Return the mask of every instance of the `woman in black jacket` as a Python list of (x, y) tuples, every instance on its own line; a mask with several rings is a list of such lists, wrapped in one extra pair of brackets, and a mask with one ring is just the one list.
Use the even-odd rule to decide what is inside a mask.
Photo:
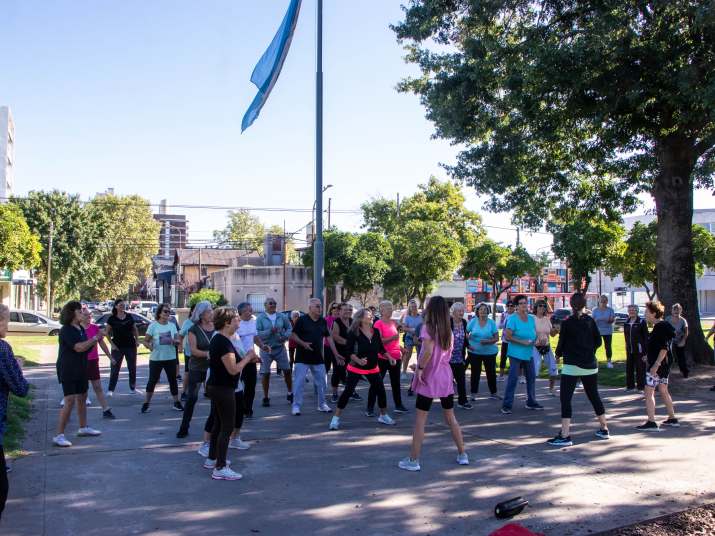
[(585, 314), (586, 299), (582, 293), (576, 292), (571, 297), (569, 301), (574, 314), (561, 324), (559, 340), (555, 353), (557, 358), (563, 357), (564, 363), (561, 373), (560, 395), (562, 423), (561, 430), (557, 436), (547, 442), (554, 446), (571, 446), (570, 429), (572, 414), (571, 402), (577, 382), (581, 381), (585, 392), (592, 405), (600, 425), (595, 435), (601, 439), (609, 439), (610, 437), (603, 404), (598, 393), (598, 366), (595, 353), (601, 342), (601, 336), (593, 318)]
[(633, 391), (637, 388), (641, 393), (644, 389), (645, 383), (645, 367), (648, 333), (647, 322), (638, 315), (638, 305), (628, 305), (628, 319), (624, 324), (624, 333), (626, 353), (626, 391), (629, 392)]

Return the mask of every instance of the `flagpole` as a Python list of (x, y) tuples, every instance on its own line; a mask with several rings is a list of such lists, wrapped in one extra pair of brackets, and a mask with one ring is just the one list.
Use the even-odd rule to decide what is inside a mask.
[(317, 0), (317, 35), (316, 58), (316, 129), (315, 194), (316, 198), (315, 209), (316, 234), (314, 244), (313, 283), (314, 292), (313, 297), (323, 300), (324, 278), (323, 208), (323, 79), (322, 64), (323, 0)]

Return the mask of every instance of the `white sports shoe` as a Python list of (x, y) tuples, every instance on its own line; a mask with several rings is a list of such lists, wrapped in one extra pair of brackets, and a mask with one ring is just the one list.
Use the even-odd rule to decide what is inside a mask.
[(328, 413), (332, 412), (332, 408), (328, 405), (325, 403), (324, 403), (319, 406), (318, 405), (317, 411), (322, 412)]
[(92, 405), (92, 401), (88, 398), (86, 400), (86, 404), (87, 406), (91, 406)]
[(247, 442), (244, 441), (239, 438), (241, 437), (236, 437), (229, 442), (229, 448), (241, 450), (246, 450), (250, 449), (251, 445)]
[(53, 444), (59, 447), (71, 447), (72, 443), (68, 440), (66, 438), (64, 434), (58, 434), (57, 436), (53, 437)]
[(300, 408), (300, 406), (294, 405), (292, 407), (292, 415), (297, 416), (301, 415)]
[(469, 461), (468, 456), (466, 452), (460, 454), (458, 454), (457, 461), (458, 465), (469, 465)]
[(78, 429), (77, 435), (80, 436), (98, 436), (102, 434), (102, 432), (98, 430), (94, 429), (90, 427), (83, 427)]
[(329, 430), (339, 430), (340, 418), (336, 416), (333, 416), (332, 418), (329, 426)]
[(107, 391), (107, 397), (112, 398), (114, 394), (114, 391)]
[(387, 414), (383, 414), (378, 417), (378, 422), (387, 425), (395, 425), (395, 421)]
[[(203, 464), (203, 467), (207, 469), (215, 469), (217, 461), (207, 458), (206, 459)], [(226, 467), (229, 467), (232, 463), (228, 460), (226, 460)]]
[(220, 470), (214, 469), (212, 473), (212, 479), (217, 480), (227, 480), (231, 481), (235, 480), (239, 480), (243, 477), (241, 474), (230, 469), (227, 464), (223, 469)]
[(209, 453), (209, 446), (210, 448), (209, 442), (203, 442), (202, 444), (197, 451), (197, 453), (205, 458), (207, 458)]
[(421, 467), (419, 461), (420, 460), (413, 460), (408, 457), (403, 459), (398, 463), (398, 467), (401, 469), (414, 472), (420, 471)]
[(65, 402), (64, 397), (60, 402), (59, 406), (62, 408), (65, 406)]
[(606, 366), (608, 367), (606, 368), (613, 369), (614, 367), (613, 363), (609, 361)]

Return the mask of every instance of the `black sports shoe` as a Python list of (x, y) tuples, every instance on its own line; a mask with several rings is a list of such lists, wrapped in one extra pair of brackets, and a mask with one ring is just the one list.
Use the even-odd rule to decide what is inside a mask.
[(374, 409), (370, 409), (368, 408), (365, 412), (365, 416), (368, 417), (373, 417), (375, 416)]
[(572, 446), (573, 444), (570, 435), (564, 438), (559, 431), (559, 434), (552, 439), (546, 442), (550, 445), (559, 447)]
[(111, 409), (106, 409), (108, 410), (103, 411), (103, 418), (110, 419), (116, 419), (115, 415), (112, 413)]
[(400, 406), (396, 406), (394, 410), (395, 413), (407, 413), (408, 411), (408, 410), (405, 406), (401, 405)]
[(293, 402), (293, 395), (292, 393), (288, 393), (286, 397), (287, 401), (292, 404)]
[(262, 407), (270, 407), (270, 400), (268, 397), (264, 397), (262, 401)]
[(176, 437), (179, 438), (184, 438), (188, 436), (188, 430), (182, 429), (181, 429), (177, 432)]
[(526, 409), (533, 410), (540, 410), (538, 411), (544, 410), (544, 407), (541, 405), (537, 403), (533, 405), (526, 404), (525, 407)]
[(354, 400), (359, 401), (363, 400), (360, 394), (356, 392), (354, 392), (352, 396), (351, 394), (351, 399)]
[(253, 410), (246, 412), (244, 416), (245, 416), (246, 419), (253, 419), (254, 417)]
[(146, 413), (150, 412), (150, 410), (149, 403), (145, 403), (147, 402), (143, 403), (141, 409), (141, 413)]
[(606, 439), (610, 439), (610, 434), (608, 429), (599, 429), (595, 434), (598, 438), (606, 440)]
[(644, 424), (636, 427), (637, 430), (646, 431), (656, 432), (660, 431), (658, 424), (654, 421), (647, 420)]
[(182, 402), (186, 402), (188, 400), (188, 396), (186, 392), (184, 392), (181, 394), (180, 401)]
[(462, 404), (457, 404), (459, 408), (468, 410), (473, 408), (472, 404), (468, 402), (466, 402)]
[(680, 424), (677, 418), (668, 418), (668, 419), (662, 422), (660, 426), (675, 427), (680, 427)]
[[(408, 389), (407, 394), (407, 396), (411, 396), (410, 397), (414, 396), (414, 391), (412, 389)], [(715, 390), (715, 388), (712, 389)]]
[(183, 412), (184, 410), (183, 406), (182, 406), (181, 402), (178, 401), (173, 404), (173, 408), (176, 412), (177, 411)]
[(711, 389), (710, 387), (710, 391), (711, 391), (715, 392), (715, 387), (714, 385)]
[(339, 398), (337, 393), (333, 393), (331, 399), (331, 400), (333, 403), (337, 403), (338, 399)]

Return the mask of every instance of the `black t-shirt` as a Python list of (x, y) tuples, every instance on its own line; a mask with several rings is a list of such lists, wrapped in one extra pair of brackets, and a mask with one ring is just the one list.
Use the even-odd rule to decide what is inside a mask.
[(219, 387), (230, 387), (234, 389), (238, 386), (239, 375), (230, 375), (222, 361), (222, 357), (227, 354), (233, 354), (238, 363), (238, 356), (231, 340), (220, 333), (215, 333), (211, 340), (209, 348), (209, 362), (210, 374), (206, 384)]
[[(661, 350), (665, 349), (670, 351), (670, 345), (672, 340), (675, 335), (675, 330), (669, 322), (660, 319), (655, 325), (648, 338), (647, 349), (647, 355), (648, 371), (654, 365)], [(670, 366), (668, 356), (662, 360), (657, 372), (658, 376), (663, 378), (669, 375)]]
[(57, 367), (58, 378), (60, 382), (70, 382), (85, 381), (88, 379), (87, 370), (87, 355), (88, 351), (82, 352), (76, 352), (74, 349), (75, 344), (88, 340), (84, 329), (80, 326), (76, 327), (71, 325), (66, 325), (61, 328), (59, 334), (59, 343)]
[(107, 325), (111, 326), (112, 331), (112, 335), (111, 339), (115, 346), (122, 348), (136, 346), (136, 342), (133, 331), (135, 323), (134, 319), (131, 314), (126, 313), (125, 319), (121, 319), (115, 315), (110, 315), (107, 321)]
[[(203, 351), (210, 351), (210, 343), (216, 331), (212, 330), (206, 331), (200, 325), (196, 324), (189, 329), (189, 333), (193, 334), (196, 340), (197, 349)], [(189, 362), (189, 369), (204, 372), (209, 369), (209, 361), (207, 358), (192, 356)]]
[(310, 316), (305, 314), (296, 321), (293, 331), (301, 340), (312, 345), (312, 350), (306, 349), (299, 345), (297, 346), (295, 362), (311, 365), (323, 364), (323, 338), (330, 335), (324, 318), (320, 317), (315, 322)]
[[(348, 336), (348, 326), (343, 323), (342, 319), (336, 318), (333, 325), (337, 325), (339, 332), (340, 337), (347, 340)], [(347, 344), (339, 344), (335, 342), (336, 349), (341, 356), (347, 359), (350, 354)]]
[(360, 329), (357, 334), (351, 332), (348, 334), (346, 346), (347, 346), (349, 355), (344, 356), (349, 359), (350, 355), (355, 355), (360, 358), (367, 358), (367, 365), (360, 365), (351, 360), (348, 362), (352, 367), (364, 370), (374, 370), (378, 365), (378, 355), (382, 353), (386, 353), (379, 330), (373, 329), (372, 338), (369, 339)]

